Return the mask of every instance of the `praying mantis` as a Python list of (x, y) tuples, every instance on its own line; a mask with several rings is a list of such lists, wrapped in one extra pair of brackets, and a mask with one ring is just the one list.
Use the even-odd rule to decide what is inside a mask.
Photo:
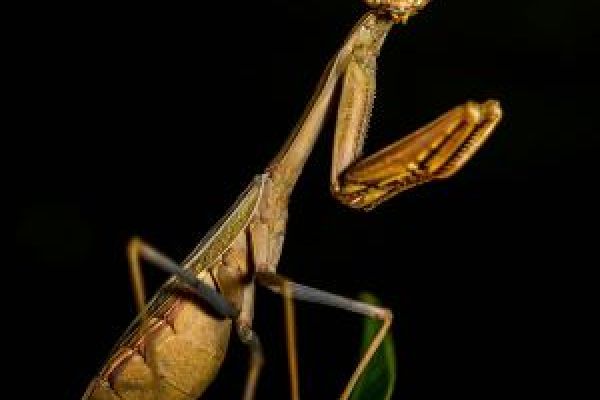
[[(177, 399), (197, 399), (215, 378), (222, 363), (233, 328), (250, 353), (250, 366), (243, 395), (244, 400), (253, 400), (263, 361), (262, 344), (252, 326), (256, 286), (261, 285), (283, 296), (290, 372), (290, 397), (299, 400), (293, 300), (312, 302), (345, 310), (382, 321), (381, 327), (359, 362), (339, 398), (348, 399), (357, 381), (393, 323), (390, 309), (340, 296), (294, 282), (276, 272), (284, 241), (290, 195), (320, 132), (328, 110), (332, 107), (336, 91), (340, 90), (334, 138), (330, 181), (331, 193), (341, 203), (355, 209), (370, 210), (398, 193), (424, 183), (451, 177), (473, 156), (491, 134), (501, 118), (503, 112), (498, 102), (492, 100), (481, 103), (470, 102), (452, 109), (424, 127), (367, 157), (361, 155), (375, 93), (376, 62), (381, 47), (391, 28), (399, 22), (404, 23), (427, 5), (428, 0), (364, 0), (370, 8), (352, 30), (325, 70), (313, 97), (300, 120), (279, 152), (262, 174), (257, 175), (231, 208), (182, 263), (176, 263), (139, 238), (130, 240), (127, 251), (135, 298), (140, 314), (116, 345), (108, 359), (83, 396), (84, 400)], [(146, 305), (140, 261), (153, 264), (173, 275)]]

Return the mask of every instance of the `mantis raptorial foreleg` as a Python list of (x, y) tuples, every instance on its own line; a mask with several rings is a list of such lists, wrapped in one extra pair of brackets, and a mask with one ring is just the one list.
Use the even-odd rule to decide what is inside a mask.
[[(357, 381), (383, 340), (392, 322), (392, 312), (388, 309), (351, 299), (293, 282), (280, 275), (269, 273), (260, 273), (256, 276), (258, 283), (282, 295), (286, 304), (285, 308), (288, 337), (288, 352), (296, 361), (296, 353), (294, 333), (295, 325), (291, 303), (291, 299), (315, 303), (337, 308), (380, 320), (384, 323), (362, 357), (342, 393), (339, 399), (344, 400), (348, 399)], [(290, 368), (291, 389), (292, 393), (291, 398), (295, 400), (299, 398), (297, 390), (298, 385), (297, 368)]]
[[(346, 115), (352, 112), (341, 103), (340, 108), (334, 150), (331, 181), (332, 193), (341, 202), (354, 208), (371, 209), (403, 190), (434, 179), (443, 179), (449, 177), (459, 170), (486, 140), (501, 118), (501, 108), (495, 100), (480, 104), (471, 102), (453, 109), (425, 127), (366, 158), (360, 159), (362, 148), (361, 131), (348, 127)], [(352, 86), (345, 86), (343, 96), (352, 97), (347, 92), (353, 90)]]
[(333, 195), (343, 203), (354, 208), (371, 209), (399, 192), (428, 181), (449, 177), (461, 168), (485, 141), (501, 118), (501, 109), (498, 102), (491, 101), (481, 104), (471, 102), (450, 111), (432, 123), (405, 138), (399, 140), (367, 158), (360, 159), (375, 94), (376, 64), (378, 52), (392, 23), (388, 16), (374, 15), (371, 20), (366, 19), (364, 25), (359, 28), (344, 74), (342, 91), (338, 110), (331, 171), (331, 187)]

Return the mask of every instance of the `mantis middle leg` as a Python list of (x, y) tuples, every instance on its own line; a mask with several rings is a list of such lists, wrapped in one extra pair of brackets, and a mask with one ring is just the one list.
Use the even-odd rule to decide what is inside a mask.
[(293, 313), (292, 299), (320, 304), (345, 310), (382, 321), (382, 325), (359, 362), (340, 397), (341, 400), (347, 400), (359, 378), (388, 332), (392, 322), (392, 312), (388, 309), (351, 299), (293, 282), (280, 275), (269, 273), (260, 273), (256, 274), (258, 283), (284, 296), (285, 306), (288, 354), (290, 362), (291, 399), (299, 400), (295, 340), (295, 321)]

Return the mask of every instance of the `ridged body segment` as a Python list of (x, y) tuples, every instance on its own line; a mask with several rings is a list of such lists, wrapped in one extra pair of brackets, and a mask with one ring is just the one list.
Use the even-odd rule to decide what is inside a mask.
[[(201, 395), (214, 378), (225, 356), (231, 330), (231, 320), (214, 317), (195, 301), (179, 297), (166, 299), (172, 305), (158, 318), (154, 318), (136, 332), (137, 340), (129, 345), (119, 348), (98, 378), (90, 385), (88, 396), (83, 398), (92, 400), (113, 399), (127, 400), (146, 399), (195, 399)], [(206, 281), (210, 282), (209, 274)]]

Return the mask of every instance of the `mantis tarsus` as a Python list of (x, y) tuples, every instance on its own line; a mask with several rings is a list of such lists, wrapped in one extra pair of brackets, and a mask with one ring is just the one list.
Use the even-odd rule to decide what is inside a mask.
[[(465, 164), (489, 136), (501, 118), (501, 110), (498, 102), (470, 103), (456, 107), (421, 129), (366, 158), (360, 157), (375, 93), (375, 72), (378, 53), (390, 29), (398, 22), (405, 22), (426, 5), (427, 0), (365, 0), (372, 8), (356, 25), (326, 68), (318, 87), (304, 114), (284, 145), (263, 174), (257, 176), (226, 215), (206, 236), (181, 266), (138, 239), (133, 239), (128, 248), (132, 280), (140, 316), (118, 343), (98, 376), (89, 386), (83, 399), (194, 399), (201, 395), (216, 375), (223, 360), (233, 324), (241, 341), (249, 346), (251, 363), (243, 399), (253, 399), (263, 359), (259, 338), (252, 328), (255, 284), (262, 285), (284, 296), (292, 399), (299, 399), (292, 300), (304, 300), (343, 309), (383, 321), (381, 327), (361, 359), (341, 395), (341, 399), (348, 398), (357, 380), (384, 337), (392, 321), (391, 310), (346, 298), (290, 281), (276, 273), (285, 233), (289, 197), (318, 136), (337, 89), (342, 86), (335, 130), (331, 175), (331, 192), (336, 199), (349, 207), (368, 210), (402, 191), (423, 183), (451, 176)], [(163, 268), (173, 276), (146, 306), (140, 267), (142, 259)]]

